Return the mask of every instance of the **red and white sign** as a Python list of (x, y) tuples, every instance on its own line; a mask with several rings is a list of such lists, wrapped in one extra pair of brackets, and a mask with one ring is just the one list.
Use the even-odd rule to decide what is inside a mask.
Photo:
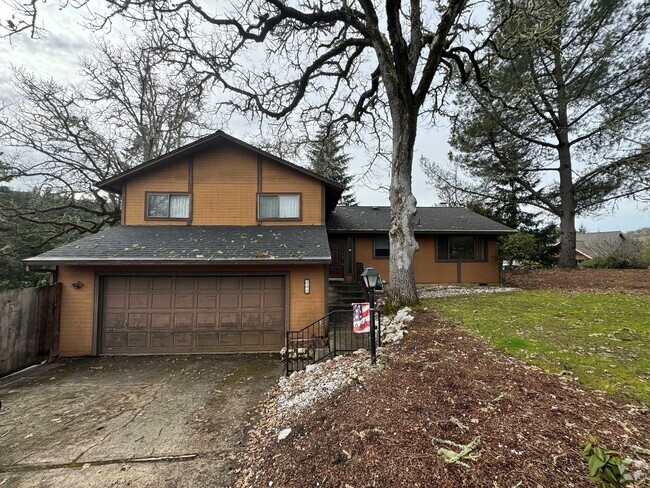
[(366, 333), (370, 332), (370, 304), (367, 302), (363, 303), (353, 303), (353, 333)]

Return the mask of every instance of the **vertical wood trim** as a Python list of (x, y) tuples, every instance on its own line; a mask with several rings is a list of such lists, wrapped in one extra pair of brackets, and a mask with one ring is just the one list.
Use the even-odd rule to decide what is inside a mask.
[(262, 156), (258, 154), (257, 157), (257, 176), (256, 174), (257, 182), (257, 193), (255, 197), (255, 214), (257, 225), (263, 225), (259, 217), (259, 195), (263, 190), (263, 180), (262, 182), (263, 174), (263, 160)]
[(125, 182), (122, 184), (121, 199), (121, 214), (120, 221), (121, 225), (126, 225), (126, 216), (127, 194), (127, 186)]
[(457, 283), (461, 283), (462, 282), (461, 267), (462, 265), (461, 260), (458, 260), (457, 263)]
[(103, 296), (103, 281), (98, 272), (95, 272), (93, 282), (94, 289), (93, 290), (93, 313), (92, 336), (92, 340), (91, 355), (97, 356), (101, 350), (99, 343), (100, 339), (100, 325), (103, 302), (102, 298)]
[(325, 225), (326, 221), (326, 193), (325, 184), (321, 182), (321, 221), (322, 225)]
[(193, 173), (194, 163), (194, 156), (190, 155), (188, 159), (188, 192), (190, 196), (189, 207), (189, 213), (187, 221), (187, 226), (192, 225), (193, 215), (194, 198), (193, 193), (193, 181), (194, 177)]
[(323, 316), (327, 315), (329, 312), (329, 265), (325, 265), (324, 268), (324, 293), (325, 297), (324, 304)]

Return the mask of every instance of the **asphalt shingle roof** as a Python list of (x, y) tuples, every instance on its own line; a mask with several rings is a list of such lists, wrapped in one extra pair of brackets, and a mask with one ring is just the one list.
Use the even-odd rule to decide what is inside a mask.
[(37, 265), (57, 263), (151, 263), (192, 263), (199, 264), (207, 262), (220, 263), (275, 263), (304, 261), (323, 263), (332, 262), (325, 226), (116, 226), (25, 260), (25, 264)]
[[(415, 232), (437, 233), (444, 234), (470, 233), (481, 234), (499, 234), (515, 232), (513, 229), (478, 214), (462, 207), (417, 207)], [(388, 232), (390, 225), (390, 207), (376, 207), (362, 206), (348, 207), (338, 206), (329, 216), (327, 220), (327, 230), (335, 232)]]
[(625, 239), (621, 231), (610, 231), (607, 232), (576, 233), (576, 247), (577, 251), (590, 258), (599, 257), (605, 257), (615, 252)]

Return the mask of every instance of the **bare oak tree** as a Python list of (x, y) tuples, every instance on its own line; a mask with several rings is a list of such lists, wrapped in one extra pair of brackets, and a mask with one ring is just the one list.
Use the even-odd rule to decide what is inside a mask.
[[(191, 66), (200, 77), (205, 76), (216, 81), (226, 90), (227, 98), (223, 103), (231, 108), (273, 119), (281, 119), (297, 114), (302, 123), (317, 122), (324, 116), (334, 124), (350, 124), (359, 129), (375, 131), (382, 125), (389, 130), (391, 144), (390, 199), (392, 218), (390, 232), (390, 275), (389, 300), (396, 305), (417, 300), (414, 276), (414, 254), (418, 247), (414, 235), (415, 200), (411, 180), (414, 147), (419, 119), (436, 112), (453, 73), (467, 79), (466, 60), (473, 69), (479, 65), (473, 60), (477, 47), (466, 44), (471, 10), (465, 0), (441, 0), (430, 2), (418, 0), (356, 0), (291, 2), (287, 0), (242, 0), (231, 5), (202, 3), (191, 0), (176, 3), (150, 0), (107, 1), (102, 4), (110, 9), (109, 15), (97, 13), (99, 23), (105, 25), (120, 17), (155, 25), (171, 56), (184, 65)], [(34, 5), (27, 7), (19, 21), (12, 20), (17, 30), (34, 24)], [(92, 2), (81, 2), (91, 8)]]
[(139, 163), (168, 151), (205, 132), (203, 110), (205, 99), (205, 84), (194, 75), (167, 64), (164, 55), (150, 35), (115, 46), (103, 41), (97, 44), (98, 54), (81, 60), (80, 82), (62, 85), (50, 79), (39, 79), (22, 69), (14, 69), (15, 97), (5, 101), (0, 117), (0, 145), (5, 153), (0, 156), (0, 165), (4, 165), (4, 180), (32, 189), (29, 205), (17, 205), (6, 199), (0, 206), (2, 217), (9, 221), (22, 221), (31, 225), (20, 227), (41, 237), (29, 240), (40, 245), (48, 241), (66, 239), (81, 233), (94, 232), (120, 221), (119, 202), (115, 196), (96, 189), (95, 183)]

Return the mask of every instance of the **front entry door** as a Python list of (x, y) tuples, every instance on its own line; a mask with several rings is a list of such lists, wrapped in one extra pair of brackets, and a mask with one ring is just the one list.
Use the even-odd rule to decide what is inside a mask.
[(329, 238), (329, 244), (332, 258), (332, 262), (329, 268), (329, 278), (334, 279), (343, 279), (344, 275), (346, 244), (347, 239), (346, 236), (330, 235)]

